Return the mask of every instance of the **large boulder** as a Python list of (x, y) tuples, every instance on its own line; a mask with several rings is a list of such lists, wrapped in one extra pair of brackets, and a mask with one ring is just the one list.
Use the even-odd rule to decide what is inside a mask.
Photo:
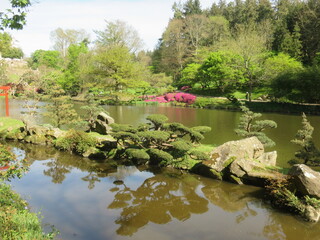
[(236, 159), (230, 164), (229, 171), (229, 180), (236, 183), (240, 184), (244, 183), (253, 185), (258, 186), (265, 186), (267, 180), (276, 179), (282, 178), (282, 174), (276, 171), (269, 169), (268, 166), (270, 166), (256, 160), (240, 159)]
[(110, 133), (112, 129), (109, 125), (113, 123), (114, 123), (114, 119), (107, 114), (108, 113), (101, 112), (97, 117), (97, 118), (94, 124), (94, 129), (93, 127), (92, 131), (97, 132), (100, 134), (106, 135)]
[(203, 162), (203, 164), (217, 175), (219, 172), (223, 178), (239, 184), (245, 183), (260, 186), (265, 186), (266, 180), (277, 179), (283, 175), (274, 170), (270, 170), (276, 165), (277, 151), (265, 153), (263, 144), (255, 137), (248, 138), (236, 141), (231, 141), (219, 146), (212, 151), (210, 159)]
[(264, 147), (262, 143), (255, 137), (248, 138), (236, 141), (231, 141), (217, 147), (211, 152), (211, 156), (209, 160), (203, 162), (203, 164), (215, 170), (216, 171), (220, 172), (230, 165), (234, 160), (239, 159), (250, 160), (257, 159), (262, 157), (264, 153)]
[(289, 174), (293, 178), (293, 182), (296, 188), (297, 192), (303, 195), (308, 195), (312, 197), (315, 197), (320, 199), (320, 173), (311, 169), (311, 168), (303, 164), (296, 164), (290, 169)]
[(113, 118), (106, 113), (105, 112), (101, 112), (97, 117), (98, 120), (100, 120), (109, 125), (115, 122)]

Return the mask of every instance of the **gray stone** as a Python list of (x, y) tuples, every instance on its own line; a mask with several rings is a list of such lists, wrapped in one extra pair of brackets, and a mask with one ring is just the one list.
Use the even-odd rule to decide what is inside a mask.
[(112, 129), (108, 124), (98, 119), (95, 122), (95, 129), (94, 127), (93, 131), (98, 133), (101, 134), (106, 135), (110, 133)]
[(238, 159), (237, 159), (231, 163), (229, 170), (231, 174), (232, 175), (238, 178), (243, 182), (249, 184), (257, 186), (264, 186), (267, 180), (280, 178), (282, 175), (281, 173), (265, 168), (268, 166), (260, 162), (254, 160)]
[(320, 209), (315, 209), (315, 208), (311, 206), (307, 206), (305, 209), (304, 216), (305, 219), (312, 222), (318, 222), (320, 218)]
[(108, 113), (102, 112), (97, 116), (97, 119), (102, 120), (100, 121), (104, 122), (109, 125), (110, 124), (114, 123), (114, 119), (107, 114)]
[(267, 152), (262, 154), (257, 160), (262, 163), (269, 166), (276, 166), (277, 154), (277, 152), (275, 151), (271, 152)]
[(290, 169), (289, 174), (293, 177), (293, 181), (298, 192), (303, 195), (308, 195), (312, 197), (320, 198), (320, 173), (311, 169), (311, 168), (303, 164), (296, 164)]
[(252, 138), (248, 138), (236, 141), (231, 141), (217, 147), (211, 152), (211, 156), (209, 160), (203, 162), (203, 164), (219, 172), (221, 172), (225, 168), (231, 164), (233, 160), (240, 159), (248, 160), (257, 159), (264, 154), (264, 148), (262, 143), (255, 137), (250, 137)]
[(108, 113), (101, 112), (97, 117), (97, 118), (94, 123), (94, 126), (91, 130), (100, 134), (106, 135), (110, 133), (112, 129), (109, 125), (113, 123), (114, 123), (114, 119), (107, 114)]

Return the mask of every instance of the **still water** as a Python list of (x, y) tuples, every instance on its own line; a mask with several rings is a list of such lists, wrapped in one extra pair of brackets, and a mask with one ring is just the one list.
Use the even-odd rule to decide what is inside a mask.
[[(43, 222), (48, 224), (47, 231), (53, 224), (60, 232), (59, 239), (71, 240), (134, 239), (187, 239), (248, 240), (252, 239), (285, 240), (320, 239), (320, 224), (307, 223), (289, 214), (283, 213), (271, 208), (264, 200), (260, 188), (236, 185), (175, 171), (161, 171), (157, 169), (140, 168), (93, 161), (57, 151), (51, 148), (24, 144), (12, 144), (16, 152), (26, 157), (31, 165), (30, 170), (22, 179), (12, 181), (13, 188), (29, 201), (32, 211), (36, 212), (40, 211), (44, 217)], [(148, 107), (104, 106), (116, 122), (136, 125), (150, 114), (159, 113), (167, 115), (170, 121), (181, 122), (188, 126), (205, 125), (212, 127), (212, 132), (207, 134), (204, 142), (217, 145), (230, 140), (238, 139), (233, 131), (239, 120), (240, 113), (216, 110), (147, 106)], [(278, 129), (268, 131), (268, 135), (277, 143), (276, 147), (268, 150), (277, 150), (279, 156), (278, 165), (287, 166), (287, 160), (293, 157), (295, 147), (289, 142), (301, 125), (301, 116), (277, 114), (263, 114), (264, 118), (278, 122)], [(11, 104), (11, 116), (19, 118), (22, 104), (16, 101)], [(315, 128), (314, 139), (318, 140), (320, 135), (317, 127), (320, 121), (317, 115), (308, 118)], [(46, 120), (39, 118), (39, 122)]]
[(16, 144), (15, 151), (26, 157), (31, 165), (31, 170), (21, 179), (11, 181), (13, 189), (20, 193), (30, 204), (32, 211), (36, 212), (40, 211), (44, 217), (43, 222), (48, 225), (45, 229), (50, 230), (49, 225), (54, 225), (60, 232), (59, 239), (72, 240), (113, 240), (120, 239), (187, 240), (191, 239), (242, 240), (283, 239), (298, 240), (320, 239), (320, 225), (305, 222), (289, 214), (278, 212), (265, 203), (260, 189), (255, 187), (235, 185), (190, 174), (184, 174), (179, 171), (139, 168), (132, 166), (116, 166), (109, 163), (101, 163), (60, 152), (46, 147)]

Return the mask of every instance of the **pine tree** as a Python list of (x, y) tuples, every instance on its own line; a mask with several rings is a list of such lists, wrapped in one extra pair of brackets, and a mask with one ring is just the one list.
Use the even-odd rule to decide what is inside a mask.
[(240, 118), (240, 122), (237, 129), (235, 129), (236, 134), (242, 137), (246, 138), (256, 136), (261, 142), (266, 147), (271, 147), (275, 145), (275, 143), (262, 132), (267, 128), (276, 128), (277, 126), (276, 122), (275, 122), (271, 120), (256, 120), (256, 119), (261, 117), (262, 115), (263, 114), (253, 112), (247, 107), (243, 105), (240, 107), (243, 113), (241, 117)]
[(74, 123), (78, 121), (78, 116), (75, 110), (74, 111), (74, 106), (72, 102), (70, 101), (70, 97), (65, 95), (65, 91), (63, 89), (56, 85), (54, 85), (50, 90), (48, 97), (50, 101), (50, 103), (46, 106), (47, 110), (47, 113), (45, 113), (45, 116), (49, 117), (53, 125), (60, 128), (62, 125)]
[(295, 153), (295, 157), (304, 161), (304, 164), (309, 164), (313, 165), (320, 162), (320, 153), (318, 149), (316, 147), (313, 141), (312, 136), (314, 129), (308, 120), (306, 115), (303, 112), (302, 117), (302, 128), (299, 130), (297, 132), (294, 139), (291, 142), (301, 147), (301, 149)]

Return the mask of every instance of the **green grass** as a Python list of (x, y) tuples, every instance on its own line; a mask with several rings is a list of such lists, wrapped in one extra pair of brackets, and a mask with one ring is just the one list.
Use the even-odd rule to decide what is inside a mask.
[(29, 212), (27, 204), (24, 200), (21, 199), (19, 195), (11, 190), (10, 186), (0, 182), (0, 240), (16, 240), (20, 239), (27, 240), (46, 240), (53, 239), (56, 233), (53, 232), (48, 234), (44, 233), (41, 226), (41, 222), (39, 219), (37, 214)]
[(8, 117), (0, 117), (0, 133), (4, 131), (11, 131), (19, 128), (24, 126), (23, 122), (21, 120), (15, 119)]

